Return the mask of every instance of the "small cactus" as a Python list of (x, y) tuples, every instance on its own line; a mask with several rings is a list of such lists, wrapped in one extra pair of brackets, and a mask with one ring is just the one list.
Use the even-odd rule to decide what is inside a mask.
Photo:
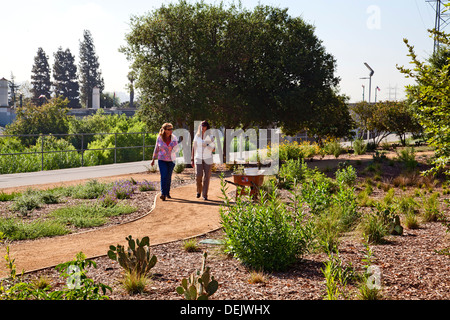
[(184, 294), (186, 300), (206, 300), (217, 291), (218, 287), (218, 283), (210, 273), (210, 268), (206, 266), (206, 259), (208, 253), (204, 252), (202, 266), (201, 270), (196, 272), (192, 273), (188, 279), (183, 279), (181, 285), (182, 286), (177, 287), (176, 290), (178, 294)]
[(109, 258), (113, 260), (118, 261), (121, 266), (128, 272), (133, 272), (138, 275), (146, 276), (155, 265), (157, 261), (156, 255), (150, 256), (150, 242), (149, 237), (144, 237), (140, 242), (139, 239), (133, 240), (131, 235), (126, 238), (128, 242), (128, 248), (125, 252), (124, 246), (120, 245), (115, 246), (111, 245), (109, 250), (107, 254)]

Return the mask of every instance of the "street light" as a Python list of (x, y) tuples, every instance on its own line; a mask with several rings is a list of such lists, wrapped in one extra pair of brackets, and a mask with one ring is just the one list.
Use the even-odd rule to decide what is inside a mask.
[(370, 70), (369, 79), (369, 104), (371, 101), (371, 78), (373, 75), (374, 74), (374, 70), (366, 63), (363, 64)]
[[(368, 101), (370, 106), (371, 100), (371, 79), (374, 73), (374, 70), (366, 63), (363, 64), (368, 68), (370, 72), (369, 77), (369, 96)], [(370, 132), (368, 129), (367, 136), (367, 143), (369, 143), (370, 136)]]

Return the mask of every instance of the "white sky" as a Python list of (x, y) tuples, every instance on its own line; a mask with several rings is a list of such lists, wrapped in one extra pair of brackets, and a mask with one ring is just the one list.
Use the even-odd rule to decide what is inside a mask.
[[(369, 72), (363, 62), (367, 62), (375, 71), (372, 81), (372, 102), (374, 98), (376, 85), (382, 90), (378, 93), (377, 100), (400, 99), (404, 98), (404, 86), (412, 82), (395, 69), (397, 65), (409, 66), (408, 52), (402, 38), (408, 38), (420, 58), (426, 58), (433, 50), (433, 42), (426, 29), (434, 27), (434, 12), (432, 6), (425, 0), (261, 0), (241, 0), (242, 5), (250, 10), (259, 3), (289, 9), (288, 13), (292, 16), (299, 16), (316, 26), (316, 34), (330, 53), (336, 58), (338, 67), (337, 74), (341, 79), (340, 92), (349, 96), (352, 102), (362, 100), (363, 86), (365, 84), (365, 98), (368, 99), (368, 80), (359, 79), (368, 76)], [(1, 5), (0, 34), (0, 78), (10, 79), (12, 72), (18, 83), (31, 80), (31, 70), (38, 47), (42, 47), (49, 57), (50, 66), (53, 66), (53, 55), (60, 46), (64, 49), (69, 48), (76, 58), (78, 65), (79, 42), (82, 38), (84, 28), (91, 31), (105, 82), (105, 92), (126, 92), (127, 76), (129, 69), (129, 63), (124, 55), (118, 51), (119, 47), (125, 44), (125, 34), (129, 32), (129, 23), (131, 15), (142, 15), (172, 1), (156, 0), (129, 0), (125, 1), (113, 0), (24, 0), (8, 1), (4, 0)], [(218, 1), (204, 1), (208, 3), (218, 3)], [(127, 95), (121, 95), (123, 102)]]

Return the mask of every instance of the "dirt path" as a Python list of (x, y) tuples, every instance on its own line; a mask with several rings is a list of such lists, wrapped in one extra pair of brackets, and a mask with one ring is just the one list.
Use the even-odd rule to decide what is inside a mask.
[[(192, 184), (176, 188), (171, 191), (172, 199), (163, 202), (157, 195), (153, 208), (146, 216), (133, 222), (125, 224), (77, 234), (22, 242), (10, 245), (10, 255), (15, 260), (17, 272), (28, 272), (48, 267), (52, 267), (60, 263), (72, 260), (78, 252), (82, 251), (88, 258), (92, 258), (105, 255), (110, 245), (125, 244), (125, 237), (132, 235), (134, 239), (150, 236), (151, 245), (155, 245), (187, 238), (195, 236), (215, 230), (220, 227), (220, 216), (219, 211), (221, 202), (220, 179), (212, 179), (209, 190), (208, 201), (196, 198), (196, 186)], [(0, 279), (8, 274), (4, 263), (0, 263)], [(3, 259), (6, 252), (4, 247), (0, 247), (0, 254)]]

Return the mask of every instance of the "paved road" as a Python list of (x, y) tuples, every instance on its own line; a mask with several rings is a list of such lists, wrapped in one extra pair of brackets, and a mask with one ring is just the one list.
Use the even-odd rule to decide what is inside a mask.
[(0, 175), (0, 189), (5, 188), (44, 184), (78, 180), (85, 179), (92, 179), (127, 174), (139, 173), (146, 172), (150, 165), (150, 161), (142, 161), (139, 162), (116, 164), (98, 166), (77, 168), (64, 169), (48, 171), (31, 172), (27, 173), (6, 174)]

